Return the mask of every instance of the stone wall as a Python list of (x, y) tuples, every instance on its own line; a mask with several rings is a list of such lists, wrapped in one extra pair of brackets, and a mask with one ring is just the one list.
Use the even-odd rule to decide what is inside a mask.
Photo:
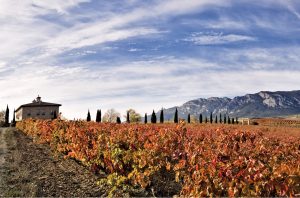
[(16, 121), (21, 121), (22, 119), (23, 108), (22, 108), (18, 110), (15, 115), (16, 117)]
[(53, 117), (53, 113), (55, 110), (58, 117), (59, 113), (59, 107), (57, 106), (42, 106), (38, 107), (22, 107), (17, 113), (18, 116), (19, 111), (22, 116), (17, 119), (17, 121), (29, 118), (38, 119), (52, 119)]

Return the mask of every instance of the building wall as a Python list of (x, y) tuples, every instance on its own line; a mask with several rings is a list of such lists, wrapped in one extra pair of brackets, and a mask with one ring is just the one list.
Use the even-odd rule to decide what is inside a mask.
[(18, 110), (15, 115), (16, 117), (16, 121), (18, 121), (22, 120), (22, 118), (23, 108), (22, 108)]
[[(16, 114), (17, 121), (18, 121), (29, 118), (38, 119), (52, 119), (53, 117), (53, 113), (55, 110), (58, 117), (59, 113), (59, 106), (43, 106), (39, 107), (22, 107)], [(20, 114), (19, 119), (17, 116)]]

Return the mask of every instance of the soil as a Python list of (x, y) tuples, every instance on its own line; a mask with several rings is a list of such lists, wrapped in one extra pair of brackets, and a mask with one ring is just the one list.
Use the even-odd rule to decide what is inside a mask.
[(34, 143), (31, 138), (18, 131), (14, 128), (0, 128), (0, 197), (10, 197), (14, 196), (23, 197), (47, 197), (51, 196), (56, 197), (75, 197), (85, 197), (106, 196), (105, 190), (95, 183), (102, 177), (93, 174), (85, 167), (73, 160), (69, 159), (63, 159), (63, 157), (51, 152), (48, 145), (38, 144)]

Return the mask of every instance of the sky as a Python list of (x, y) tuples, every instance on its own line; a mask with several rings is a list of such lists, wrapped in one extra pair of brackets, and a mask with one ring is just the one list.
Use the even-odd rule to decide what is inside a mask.
[(30, 102), (40, 94), (43, 101), (63, 104), (60, 110), (64, 116), (70, 119), (77, 118), (85, 118), (89, 108), (94, 120), (97, 108), (104, 112), (112, 107), (124, 115), (127, 109), (132, 108), (142, 114), (178, 105), (193, 99), (213, 97), (231, 97), (262, 91), (287, 91), (300, 89), (300, 0), (152, 0), (23, 0), (0, 0), (0, 109), (5, 109), (7, 104), (13, 109)]

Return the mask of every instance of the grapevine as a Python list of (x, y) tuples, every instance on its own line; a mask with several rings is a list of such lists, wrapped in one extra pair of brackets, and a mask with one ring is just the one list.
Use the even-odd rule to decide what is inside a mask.
[(89, 168), (96, 174), (102, 171), (106, 173), (110, 186), (123, 186), (141, 187), (145, 189), (152, 189), (157, 196), (171, 196), (176, 194), (183, 196), (294, 196), (300, 195), (300, 140), (299, 135), (283, 136), (275, 136), (258, 127), (245, 127), (236, 125), (232, 126), (220, 124), (205, 125), (197, 124), (118, 124), (77, 121), (47, 120), (35, 120), (29, 119), (17, 123), (17, 128), (33, 138), (40, 143), (48, 143), (54, 151), (60, 152), (67, 158), (76, 159)]

